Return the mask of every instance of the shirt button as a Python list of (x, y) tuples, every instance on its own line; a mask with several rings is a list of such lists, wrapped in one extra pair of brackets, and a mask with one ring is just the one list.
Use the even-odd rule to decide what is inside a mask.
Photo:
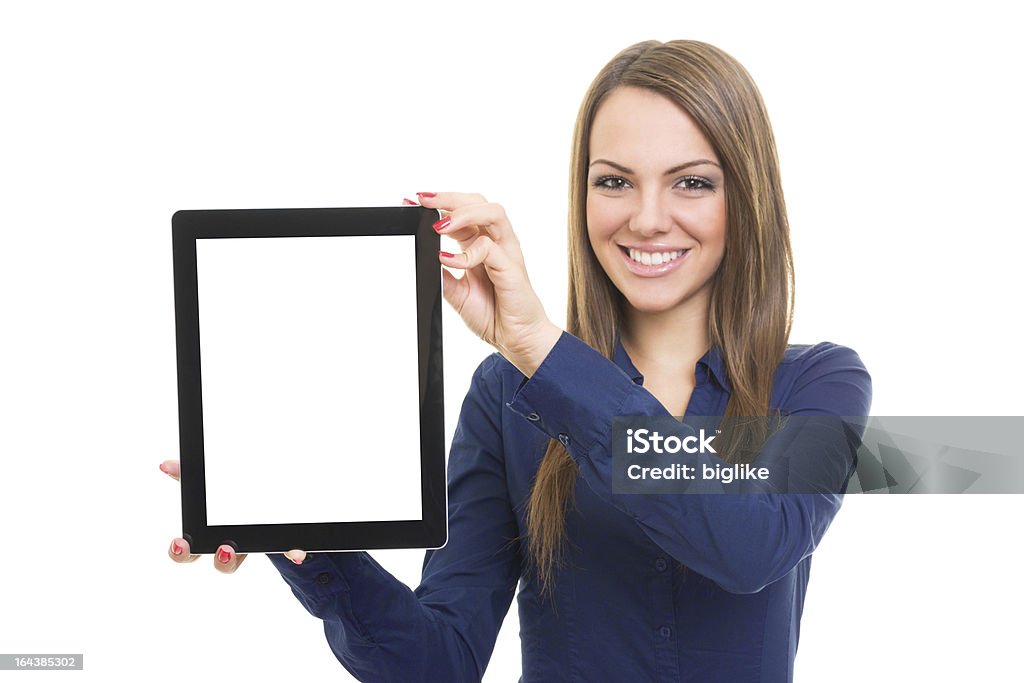
[(540, 416), (536, 413), (532, 412), (528, 414), (527, 419), (531, 421), (536, 422), (540, 420)]
[(668, 565), (667, 561), (663, 558), (656, 558), (655, 565), (657, 571), (662, 572), (666, 570)]
[(558, 437), (559, 441), (561, 442), (563, 446), (568, 447), (569, 445), (570, 440), (567, 434), (559, 434)]
[(318, 574), (315, 579), (317, 583), (322, 584), (320, 585), (325, 585), (329, 583), (331, 579), (330, 574), (326, 572), (321, 572), (323, 573)]
[(659, 634), (663, 637), (668, 639), (671, 635), (671, 628), (667, 626), (663, 626), (659, 630)]

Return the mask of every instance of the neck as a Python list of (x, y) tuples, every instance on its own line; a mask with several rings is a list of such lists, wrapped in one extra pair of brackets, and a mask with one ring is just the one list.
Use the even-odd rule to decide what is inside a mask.
[(623, 325), (620, 334), (623, 346), (630, 358), (641, 372), (655, 368), (667, 370), (692, 371), (697, 362), (707, 351), (710, 345), (707, 334), (707, 316), (708, 302), (706, 297), (696, 297), (671, 310), (654, 313), (638, 311), (627, 303), (625, 307)]

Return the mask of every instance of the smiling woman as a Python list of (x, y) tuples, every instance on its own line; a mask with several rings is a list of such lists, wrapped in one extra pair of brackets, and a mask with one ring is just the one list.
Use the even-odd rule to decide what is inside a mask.
[[(468, 681), (482, 678), (517, 586), (524, 681), (791, 681), (812, 554), (839, 508), (851, 457), (846, 434), (828, 432), (804, 448), (786, 440), (789, 449), (808, 454), (839, 484), (814, 494), (716, 495), (618, 495), (612, 489), (611, 425), (620, 416), (671, 418), (665, 443), (692, 444), (700, 416), (868, 415), (872, 381), (855, 351), (837, 344), (787, 345), (792, 316), (792, 270), (788, 226), (771, 128), (756, 87), (744, 68), (722, 50), (697, 41), (648, 42), (627, 48), (606, 65), (589, 88), (577, 118), (570, 169), (569, 294), (566, 330), (549, 320), (527, 274), (523, 253), (503, 207), (473, 193), (419, 192), (422, 205), (446, 214), (433, 227), (458, 242), (462, 253), (438, 253), (442, 266), (463, 271), (461, 279), (442, 271), (444, 296), (472, 331), (497, 349), (478, 366), (462, 408), (448, 460), (448, 544), (426, 554), (420, 585), (413, 592), (364, 552), (269, 555), (305, 609), (322, 620), (331, 649), (348, 671), (365, 681)], [(715, 480), (759, 477), (766, 422), (746, 419), (746, 425), (698, 440), (701, 462)], [(170, 556), (182, 563), (195, 558), (178, 538)], [(242, 559), (224, 551), (220, 571), (233, 572)]]
[[(570, 186), (568, 331), (610, 359), (619, 344), (644, 377), (644, 386), (672, 416), (691, 412), (699, 378), (693, 370), (709, 352), (719, 357), (729, 389), (723, 416), (768, 415), (778, 367), (786, 355), (795, 292), (788, 224), (773, 133), (759, 91), (745, 68), (724, 51), (700, 41), (647, 42), (625, 49), (604, 67), (590, 86), (579, 111), (573, 144)], [(536, 563), (543, 577), (556, 562), (566, 538), (562, 511), (573, 496), (576, 466), (553, 439), (539, 470), (530, 513)], [(738, 462), (753, 459), (765, 438), (764, 425), (756, 421), (725, 434), (721, 446), (726, 458)]]
[(711, 278), (718, 269), (724, 250), (726, 227), (726, 201), (721, 167), (711, 145), (686, 110), (661, 94), (635, 87), (620, 87), (611, 92), (595, 116), (590, 141), (590, 190), (587, 197), (587, 224), (590, 243), (601, 266), (630, 305), (629, 311), (660, 314), (699, 320), (707, 311)]

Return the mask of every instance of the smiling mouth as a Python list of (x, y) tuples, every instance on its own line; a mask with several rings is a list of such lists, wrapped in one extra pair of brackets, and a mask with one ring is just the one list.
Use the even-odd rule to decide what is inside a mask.
[(645, 251), (639, 249), (620, 246), (620, 249), (629, 259), (638, 264), (649, 266), (666, 264), (679, 258), (689, 251), (689, 249), (681, 249), (657, 252)]

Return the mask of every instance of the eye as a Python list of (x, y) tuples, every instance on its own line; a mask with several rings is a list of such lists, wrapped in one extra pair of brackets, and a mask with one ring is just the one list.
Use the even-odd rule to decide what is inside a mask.
[(622, 190), (627, 183), (624, 178), (617, 176), (601, 176), (594, 180), (592, 184), (594, 188), (600, 188), (613, 191), (617, 191)]
[(713, 192), (715, 188), (713, 183), (709, 179), (699, 176), (690, 176), (682, 177), (676, 186), (691, 192), (698, 192), (708, 190)]

